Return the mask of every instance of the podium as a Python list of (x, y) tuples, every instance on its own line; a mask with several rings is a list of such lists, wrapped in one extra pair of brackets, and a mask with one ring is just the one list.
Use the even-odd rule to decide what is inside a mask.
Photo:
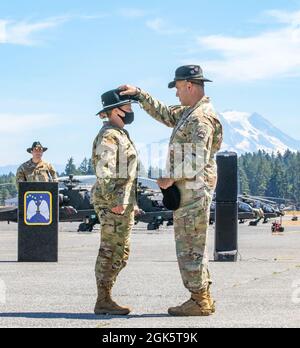
[(58, 228), (59, 214), (58, 191), (58, 183), (47, 183), (23, 182), (19, 184), (19, 198), (18, 221), (18, 262), (58, 262)]

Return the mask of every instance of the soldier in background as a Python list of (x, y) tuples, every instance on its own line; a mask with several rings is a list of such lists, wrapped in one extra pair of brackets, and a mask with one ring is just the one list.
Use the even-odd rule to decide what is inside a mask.
[(32, 154), (32, 159), (31, 159), (20, 166), (17, 171), (16, 178), (16, 183), (25, 182), (58, 182), (57, 174), (54, 168), (51, 164), (46, 162), (42, 160), (43, 155), (48, 149), (42, 146), (40, 142), (34, 142), (30, 149), (29, 147), (27, 150), (28, 153)]
[(94, 142), (92, 159), (97, 178), (96, 183), (92, 190), (92, 202), (101, 224), (101, 244), (95, 268), (98, 296), (94, 311), (96, 315), (126, 315), (130, 313), (130, 309), (126, 307), (121, 307), (112, 300), (112, 288), (120, 271), (126, 266), (130, 250), (130, 236), (134, 221), (135, 213), (139, 213), (136, 196), (137, 192), (137, 177), (138, 159), (137, 152), (128, 132), (123, 127), (133, 122), (134, 116), (131, 106), (132, 100), (128, 97), (120, 97), (117, 90), (112, 90), (102, 95), (103, 110), (98, 113), (105, 121), (103, 126)]
[[(181, 196), (180, 208), (174, 212), (174, 222), (177, 256), (180, 270), (184, 285), (191, 293), (191, 298), (180, 306), (169, 309), (169, 314), (176, 316), (207, 316), (215, 313), (215, 306), (210, 293), (211, 280), (208, 268), (207, 245), (207, 230), (209, 221), (210, 207), (217, 180), (217, 170), (214, 156), (221, 146), (222, 140), (222, 127), (209, 98), (204, 95), (204, 82), (212, 82), (203, 77), (202, 69), (197, 65), (182, 66), (176, 70), (175, 79), (169, 84), (169, 88), (176, 87), (177, 91), (176, 95), (181, 102), (181, 106), (168, 107), (137, 87), (126, 85), (118, 88), (123, 91), (121, 95), (129, 95), (136, 99), (144, 110), (157, 120), (169, 127), (175, 128), (170, 140), (169, 161), (169, 176), (158, 180), (159, 187), (166, 190), (176, 184)], [(184, 173), (180, 178), (175, 172), (183, 166), (185, 161), (195, 168), (195, 163), (201, 161), (202, 167), (196, 175), (192, 178)], [(191, 144), (192, 151), (186, 154), (184, 144)], [(178, 161), (178, 151), (182, 159)]]

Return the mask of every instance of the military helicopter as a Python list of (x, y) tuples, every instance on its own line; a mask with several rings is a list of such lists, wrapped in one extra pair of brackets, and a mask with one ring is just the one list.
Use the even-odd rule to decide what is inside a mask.
[[(96, 176), (75, 176), (71, 175), (68, 177), (63, 177), (59, 178), (59, 218), (60, 222), (80, 222), (77, 232), (83, 232), (92, 231), (95, 225), (99, 223), (98, 218), (90, 201), (91, 195), (91, 190), (96, 180)], [(155, 180), (139, 177), (138, 180), (138, 203), (142, 213), (136, 217), (136, 224), (140, 222), (147, 223), (147, 230), (156, 230), (166, 222), (169, 226), (173, 225), (173, 212), (166, 209), (162, 203), (163, 197), (159, 188)], [(18, 216), (18, 211), (16, 207), (4, 207), (0, 209), (0, 221), (17, 222)]]
[(280, 208), (278, 203), (277, 203), (273, 200), (268, 199), (268, 197), (254, 196), (244, 195), (242, 195), (238, 198), (244, 202), (246, 202), (255, 208), (261, 208), (264, 212), (268, 219), (269, 218), (274, 218), (278, 217), (283, 214), (284, 215), (283, 211)]
[[(90, 202), (91, 190), (96, 180), (96, 176), (71, 176), (59, 178), (59, 190), (60, 222), (80, 222), (78, 230), (80, 232), (92, 231), (95, 225), (99, 223), (97, 215), (94, 210), (94, 208)], [(142, 211), (140, 215), (136, 217), (136, 224), (140, 222), (147, 223), (147, 230), (156, 230), (166, 222), (169, 226), (173, 225), (173, 212), (166, 209), (163, 204), (163, 197), (160, 189), (155, 180), (139, 177), (138, 180), (138, 204)], [(266, 224), (269, 219), (278, 217), (284, 215), (284, 212), (279, 208), (277, 203), (266, 198), (250, 196), (245, 194), (238, 196), (238, 218), (242, 224), (247, 220), (252, 220), (249, 225), (256, 226), (263, 217)], [(11, 207), (4, 207), (0, 209), (0, 221), (17, 222), (17, 208)], [(213, 224), (215, 220), (215, 201), (213, 200), (210, 210), (210, 224)], [(258, 210), (262, 210), (263, 216), (258, 215)]]
[(257, 226), (257, 225), (263, 218), (263, 223), (267, 224), (269, 220), (275, 218), (284, 216), (284, 212), (283, 211), (278, 205), (275, 201), (272, 201), (266, 197), (251, 196), (244, 194), (239, 196), (239, 200), (248, 204), (252, 207), (253, 210), (256, 214), (256, 220), (250, 222), (250, 226)]
[[(241, 223), (245, 223), (246, 220), (251, 220), (249, 224), (251, 226), (256, 226), (263, 219), (263, 223), (267, 223), (271, 219), (279, 217), (284, 215), (284, 211), (278, 207), (278, 203), (269, 199), (266, 197), (262, 197), (250, 196), (246, 194), (238, 195), (238, 218)], [(211, 206), (210, 217), (210, 224), (213, 224), (215, 220), (215, 202), (214, 199)]]
[[(17, 222), (17, 219), (16, 208), (10, 207), (0, 206), (0, 221), (8, 221)], [(0, 189), (1, 187), (12, 186), (16, 186), (12, 183), (1, 183), (0, 185)]]
[[(83, 222), (79, 226), (79, 232), (92, 231), (95, 225), (99, 223), (98, 218), (90, 201), (91, 195), (91, 189), (96, 180), (96, 176), (90, 176), (78, 177), (70, 176), (67, 178), (60, 178), (60, 182), (65, 186), (59, 190), (60, 204), (60, 221), (79, 221)], [(141, 214), (136, 217), (136, 223), (143, 222), (148, 224), (147, 227), (148, 230), (157, 230), (165, 221), (169, 226), (173, 224), (173, 212), (166, 209), (162, 202), (163, 198), (160, 190), (155, 181), (147, 178), (138, 177), (138, 204), (141, 210)]]
[[(240, 223), (244, 223), (246, 219), (247, 220), (251, 220), (255, 218), (255, 212), (254, 212), (252, 207), (248, 204), (240, 201), (238, 201), (238, 221), (239, 219)], [(215, 215), (216, 203), (213, 199), (213, 201), (210, 208), (210, 222), (208, 222), (212, 225), (215, 221)]]

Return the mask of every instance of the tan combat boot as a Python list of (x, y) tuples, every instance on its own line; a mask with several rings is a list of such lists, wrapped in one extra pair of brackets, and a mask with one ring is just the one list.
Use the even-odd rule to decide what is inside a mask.
[(215, 311), (215, 306), (213, 301), (210, 296), (209, 289), (205, 289), (198, 293), (192, 293), (191, 299), (180, 306), (171, 308), (169, 308), (168, 313), (173, 316), (207, 316), (212, 315)]
[(110, 289), (102, 287), (98, 288), (98, 296), (94, 311), (95, 315), (127, 315), (130, 313), (130, 309), (126, 307), (122, 307), (118, 305), (112, 300), (111, 295), (111, 289)]

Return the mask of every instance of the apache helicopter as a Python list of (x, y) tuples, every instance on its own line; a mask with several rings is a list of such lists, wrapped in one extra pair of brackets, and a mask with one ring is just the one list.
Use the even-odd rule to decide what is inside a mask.
[[(59, 179), (59, 190), (60, 222), (80, 222), (78, 230), (80, 232), (92, 231), (95, 225), (99, 223), (98, 218), (90, 201), (91, 190), (96, 180), (96, 176), (81, 176), (75, 177), (71, 175), (68, 177), (63, 177)], [(141, 214), (136, 217), (136, 224), (140, 222), (148, 223), (147, 230), (156, 230), (166, 221), (168, 226), (173, 225), (173, 212), (166, 209), (163, 204), (163, 197), (160, 189), (155, 180), (139, 177), (138, 180), (138, 204), (141, 209)], [(263, 197), (254, 197), (246, 195), (240, 195), (238, 198), (238, 218), (242, 224), (247, 220), (252, 220), (249, 225), (256, 226), (261, 219), (264, 218), (264, 223), (267, 223), (270, 218), (275, 218), (284, 215), (284, 212), (278, 208), (278, 204)], [(17, 222), (17, 208), (11, 207), (4, 207), (0, 209), (0, 221)], [(210, 224), (213, 224), (215, 220), (215, 201), (213, 201), (210, 210)], [(263, 212), (263, 218), (257, 212), (261, 208)]]
[[(278, 204), (274, 201), (272, 201), (264, 197), (259, 197), (251, 196), (244, 194), (238, 196), (238, 218), (241, 224), (248, 220), (253, 220), (249, 222), (251, 226), (257, 226), (257, 225), (261, 219), (264, 219), (263, 223), (267, 223), (270, 219), (279, 217), (284, 215), (283, 210), (279, 208)], [(215, 202), (214, 199), (211, 206), (210, 215), (210, 224), (213, 224), (215, 220)]]
[[(79, 232), (92, 231), (95, 225), (99, 223), (98, 217), (94, 210), (93, 206), (90, 202), (91, 194), (91, 189), (96, 180), (96, 176), (91, 176), (79, 177), (69, 176), (69, 178), (61, 178), (60, 182), (65, 186), (59, 190), (60, 204), (60, 221), (75, 221), (82, 222), (79, 226)], [(139, 177), (138, 180), (138, 204), (141, 210), (141, 214), (136, 217), (136, 223), (143, 222), (148, 224), (147, 229), (150, 230), (157, 230), (165, 221), (169, 226), (173, 224), (173, 212), (166, 209), (162, 202), (163, 198), (160, 190), (155, 181), (150, 179)]]
[[(238, 203), (238, 221), (239, 219), (240, 223), (244, 223), (246, 219), (247, 220), (251, 220), (255, 218), (255, 213), (250, 205), (240, 201)], [(210, 209), (210, 224), (212, 225), (215, 221), (215, 215), (216, 203), (213, 199)]]
[(262, 209), (267, 219), (271, 218), (275, 218), (281, 216), (282, 214), (284, 215), (278, 204), (274, 201), (269, 200), (265, 197), (252, 196), (246, 195), (241, 195), (238, 199), (250, 205), (254, 208), (258, 209)]
[(284, 216), (284, 212), (280, 208), (276, 202), (270, 200), (265, 197), (261, 197), (251, 196), (244, 194), (237, 197), (240, 201), (250, 205), (253, 210), (256, 214), (256, 220), (250, 222), (251, 227), (252, 226), (257, 226), (257, 225), (263, 218), (263, 223), (267, 224), (269, 220), (275, 218)]
[[(63, 177), (59, 179), (59, 218), (60, 222), (81, 222), (78, 229), (78, 232), (92, 231), (95, 225), (99, 223), (98, 218), (93, 206), (90, 201), (92, 187), (96, 180), (96, 176), (81, 176), (75, 177), (71, 175), (68, 177)], [(141, 210), (141, 214), (136, 217), (136, 223), (143, 222), (148, 224), (147, 227), (148, 230), (156, 230), (166, 221), (168, 226), (173, 225), (173, 212), (166, 209), (163, 204), (163, 196), (158, 186), (154, 180), (138, 177), (138, 204)], [(15, 207), (4, 207), (0, 209), (0, 221), (17, 222), (18, 218), (18, 209)]]

